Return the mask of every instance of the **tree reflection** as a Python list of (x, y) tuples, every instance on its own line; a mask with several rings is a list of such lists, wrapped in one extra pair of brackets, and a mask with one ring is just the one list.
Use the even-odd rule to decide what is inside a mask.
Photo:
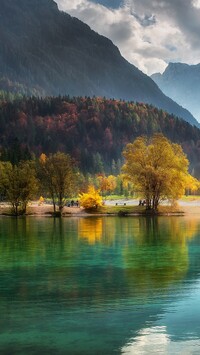
[(161, 217), (157, 218), (141, 218), (139, 221), (140, 227), (133, 236), (136, 243), (133, 247), (124, 249), (124, 257), (126, 268), (127, 278), (132, 285), (138, 289), (140, 293), (145, 294), (154, 290), (163, 290), (169, 287), (172, 283), (177, 282), (183, 278), (187, 271), (189, 266), (188, 247), (187, 242), (195, 236), (198, 230), (199, 222), (197, 219), (186, 219), (170, 217)]
[(98, 304), (107, 299), (117, 300), (141, 296), (146, 298), (153, 292), (166, 290), (169, 286), (183, 279), (189, 267), (188, 246), (188, 241), (197, 234), (200, 226), (198, 219), (172, 218), (106, 218), (97, 217), (75, 219), (71, 218), (61, 219), (44, 218), (38, 219), (29, 218), (13, 219), (4, 219), (0, 231), (0, 265), (2, 273), (2, 284), (4, 284), (5, 296), (16, 292), (22, 297), (41, 297), (42, 291), (59, 299), (89, 299)]
[(96, 243), (101, 243), (109, 245), (111, 245), (114, 240), (115, 236), (115, 224), (113, 219), (111, 218), (106, 218), (98, 217), (100, 218), (93, 217), (90, 217), (86, 218), (82, 218), (79, 220), (78, 227), (78, 234), (80, 239), (87, 241), (88, 244), (93, 245)]
[[(66, 340), (66, 333), (73, 339), (74, 334), (73, 329), (78, 329), (77, 336), (77, 343), (87, 328), (88, 345), (92, 335), (95, 350), (97, 339), (103, 343), (113, 341), (113, 336), (118, 349), (131, 337), (135, 338), (141, 329), (146, 329), (146, 324), (158, 318), (167, 304), (171, 302), (170, 296), (181, 297), (186, 285), (192, 290), (193, 286), (191, 279), (196, 279), (199, 271), (199, 249), (193, 254), (190, 261), (188, 254), (190, 240), (194, 237), (199, 235), (200, 223), (198, 219), (161, 217), (157, 218), (114, 218), (104, 218), (67, 218), (63, 219), (43, 218), (21, 218), (17, 219), (1, 218), (0, 237), (0, 262), (1, 274), (0, 291), (1, 299), (0, 303), (1, 323), (5, 330), (5, 323), (10, 335), (13, 328), (17, 329), (17, 335), (21, 326), (26, 334), (31, 319), (34, 329), (43, 329), (47, 323), (52, 335), (57, 328)], [(186, 275), (189, 265), (192, 272), (192, 278)], [(44, 321), (41, 328), (40, 320), (42, 317)]]
[(79, 238), (82, 238), (88, 241), (89, 244), (94, 244), (99, 241), (101, 241), (103, 234), (103, 222), (102, 218), (81, 218), (79, 221), (79, 226), (78, 224), (79, 230)]

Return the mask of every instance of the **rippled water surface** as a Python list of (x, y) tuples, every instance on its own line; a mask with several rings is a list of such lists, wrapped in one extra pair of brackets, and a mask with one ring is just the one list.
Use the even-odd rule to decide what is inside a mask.
[(200, 218), (169, 217), (149, 218), (120, 218), (109, 217), (105, 218), (66, 218), (61, 220), (48, 218), (24, 218), (20, 219), (0, 218), (0, 354), (106, 354), (200, 354)]

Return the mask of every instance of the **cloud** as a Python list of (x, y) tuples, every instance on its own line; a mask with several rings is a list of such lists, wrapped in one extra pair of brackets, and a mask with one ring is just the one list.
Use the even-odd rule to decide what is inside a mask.
[(178, 61), (185, 62), (189, 64), (195, 64), (199, 62), (200, 54), (200, 0), (113, 0), (113, 7), (107, 5), (112, 1), (104, 0), (56, 0), (60, 9), (67, 12), (85, 22), (93, 29), (99, 33), (111, 39), (118, 47), (125, 58), (144, 72), (148, 74), (159, 71), (162, 72), (170, 61), (174, 62)]
[(198, 10), (200, 7), (200, 0), (193, 0), (193, 3), (192, 1), (193, 6), (197, 8)]
[(150, 26), (156, 23), (156, 19), (154, 15), (143, 15), (142, 17), (135, 13), (136, 14), (133, 14), (135, 17), (139, 22), (142, 26), (147, 27), (145, 26)]

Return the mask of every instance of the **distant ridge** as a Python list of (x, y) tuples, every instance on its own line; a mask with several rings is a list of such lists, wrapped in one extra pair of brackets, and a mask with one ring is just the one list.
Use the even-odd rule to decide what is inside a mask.
[(190, 65), (183, 63), (169, 63), (169, 64), (163, 74), (157, 73), (151, 76), (163, 92), (174, 100), (178, 103), (183, 106), (191, 112), (196, 118), (200, 120), (200, 104), (199, 106), (200, 98), (200, 64), (194, 65)]
[[(151, 79), (125, 60), (121, 55), (117, 47), (108, 39), (91, 30), (87, 25), (63, 12), (59, 11), (56, 3), (52, 0), (0, 0), (0, 77), (11, 81), (29, 88), (29, 90), (48, 95), (68, 94), (72, 96), (98, 96), (130, 100), (152, 104), (184, 119), (193, 125), (200, 125), (191, 114), (163, 94), (157, 86)], [(2, 84), (0, 88), (4, 89)]]

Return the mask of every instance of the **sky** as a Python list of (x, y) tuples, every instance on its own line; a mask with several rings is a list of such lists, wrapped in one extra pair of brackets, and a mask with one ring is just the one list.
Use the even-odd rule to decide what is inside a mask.
[(109, 38), (119, 49), (122, 55), (129, 61), (145, 73), (150, 75), (156, 72), (163, 72), (169, 62), (179, 62), (191, 64), (196, 64), (200, 62), (200, 0), (55, 0), (60, 10), (64, 11), (88, 24), (93, 30)]

